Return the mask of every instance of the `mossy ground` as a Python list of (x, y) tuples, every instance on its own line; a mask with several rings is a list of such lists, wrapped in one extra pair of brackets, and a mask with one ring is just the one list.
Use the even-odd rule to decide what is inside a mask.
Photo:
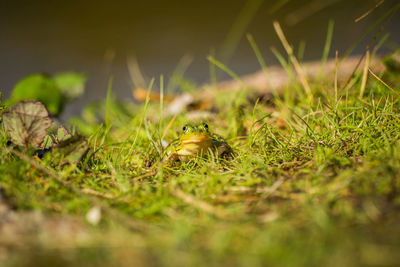
[[(7, 265), (68, 265), (72, 264), (126, 266), (140, 265), (185, 266), (264, 266), (268, 265), (311, 266), (394, 265), (400, 261), (400, 126), (398, 94), (371, 76), (368, 81), (364, 95), (360, 98), (361, 74), (357, 74), (347, 88), (334, 90), (333, 75), (312, 83), (313, 101), (309, 100), (295, 78), (280, 95), (259, 102), (244, 90), (227, 94), (216, 91), (215, 102), (206, 117), (193, 119), (195, 112), (183, 112), (176, 116), (164, 116), (160, 103), (137, 104), (116, 102), (110, 95), (104, 102), (86, 108), (81, 117), (69, 120), (76, 130), (89, 138), (90, 151), (78, 166), (58, 166), (53, 163), (51, 153), (42, 159), (11, 153), (7, 148), (0, 151), (0, 185), (2, 198), (12, 215), (0, 222), (0, 263)], [(172, 141), (188, 121), (207, 121), (212, 131), (224, 136), (235, 152), (233, 159), (204, 158), (170, 164), (159, 164), (162, 149), (161, 140)], [(92, 225), (86, 221), (86, 215), (95, 206), (103, 212), (99, 224)], [(2, 132), (1, 145), (6, 148), (7, 139)]]

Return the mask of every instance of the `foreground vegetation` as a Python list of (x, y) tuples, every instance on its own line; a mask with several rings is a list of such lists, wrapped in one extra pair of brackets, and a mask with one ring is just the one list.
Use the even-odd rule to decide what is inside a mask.
[[(79, 118), (70, 119), (67, 128), (86, 136), (89, 148), (80, 161), (62, 161), (65, 150), (53, 149), (40, 158), (34, 148), (11, 145), (5, 131), (1, 131), (0, 173), (0, 263), (7, 265), (68, 265), (73, 264), (131, 266), (135, 264), (173, 266), (209, 265), (246, 266), (287, 265), (293, 266), (394, 265), (400, 261), (400, 214), (400, 128), (397, 74), (382, 76), (386, 83), (370, 75), (366, 85), (360, 70), (347, 85), (334, 81), (334, 74), (311, 83), (312, 100), (296, 78), (278, 95), (254, 96), (248, 88), (226, 94), (214, 88), (214, 102), (205, 108), (190, 108), (174, 116), (167, 114), (163, 101), (138, 104), (116, 101), (110, 93), (104, 102), (88, 106)], [(212, 131), (225, 137), (235, 153), (233, 159), (199, 158), (186, 162), (160, 164), (163, 146), (178, 136), (183, 125), (190, 122), (207, 121)], [(360, 90), (364, 85), (365, 89), (361, 97)]]

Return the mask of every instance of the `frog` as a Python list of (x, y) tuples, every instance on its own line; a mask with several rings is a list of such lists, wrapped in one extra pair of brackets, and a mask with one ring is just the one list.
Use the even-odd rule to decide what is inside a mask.
[(169, 144), (166, 149), (163, 156), (162, 162), (188, 161), (198, 156), (206, 156), (211, 151), (216, 157), (225, 157), (232, 154), (232, 149), (222, 137), (216, 134), (211, 132), (207, 123), (202, 122), (198, 124), (187, 124), (183, 126), (181, 135)]

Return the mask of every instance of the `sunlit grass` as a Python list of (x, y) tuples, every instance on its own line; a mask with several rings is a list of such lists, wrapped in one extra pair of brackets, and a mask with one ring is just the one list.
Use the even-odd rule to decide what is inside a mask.
[[(19, 211), (34, 209), (49, 214), (75, 217), (84, 222), (86, 213), (95, 205), (99, 205), (103, 211), (101, 224), (89, 228), (89, 241), (69, 240), (67, 245), (75, 251), (65, 262), (72, 262), (81, 257), (83, 243), (92, 251), (87, 261), (120, 265), (134, 256), (137, 261), (146, 265), (227, 265), (322, 265), (391, 264), (398, 256), (399, 240), (397, 211), (399, 207), (400, 136), (399, 101), (398, 96), (371, 76), (362, 99), (359, 99), (360, 77), (345, 92), (341, 92), (336, 103), (334, 86), (331, 81), (311, 85), (315, 100), (311, 103), (304, 94), (298, 94), (299, 90), (287, 88), (285, 94), (290, 101), (276, 98), (268, 102), (254, 102), (245, 94), (228, 95), (216, 91), (215, 111), (203, 120), (209, 121), (211, 130), (224, 136), (235, 151), (235, 156), (229, 161), (212, 157), (168, 164), (159, 164), (163, 148), (159, 140), (171, 119), (162, 115), (163, 104), (147, 102), (142, 105), (125, 104), (108, 97), (106, 103), (86, 109), (83, 118), (73, 120), (77, 130), (88, 135), (91, 148), (87, 159), (79, 166), (53, 166), (50, 157), (35, 162), (57, 174), (68, 186), (58, 183), (49, 175), (25, 160), (2, 152), (0, 184), (6, 199)], [(47, 248), (54, 246), (59, 238), (52, 241), (36, 242), (42, 253), (27, 255), (37, 262), (52, 255), (57, 258), (58, 252)], [(164, 140), (170, 141), (177, 137), (190, 112), (184, 112), (176, 116)], [(389, 257), (379, 257), (382, 249)], [(2, 136), (3, 146), (7, 140)], [(102, 126), (102, 119), (108, 122)]]

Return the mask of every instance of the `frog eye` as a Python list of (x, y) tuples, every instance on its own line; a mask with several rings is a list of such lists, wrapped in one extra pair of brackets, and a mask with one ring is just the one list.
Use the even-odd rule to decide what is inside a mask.
[(192, 127), (189, 125), (185, 125), (182, 129), (184, 133), (189, 133), (190, 132)]
[(210, 129), (209, 128), (208, 124), (204, 123), (202, 123), (204, 129), (206, 130)]

